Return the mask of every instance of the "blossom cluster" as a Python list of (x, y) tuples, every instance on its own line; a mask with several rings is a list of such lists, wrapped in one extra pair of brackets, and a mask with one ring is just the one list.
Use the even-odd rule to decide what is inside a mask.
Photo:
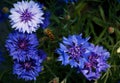
[(42, 69), (43, 68), (42, 63), (46, 58), (46, 53), (42, 50), (37, 49), (39, 42), (35, 33), (32, 32), (35, 32), (40, 27), (44, 29), (48, 26), (50, 22), (49, 23), (50, 13), (44, 10), (43, 9), (43, 5), (39, 3), (35, 3), (34, 1), (25, 1), (19, 2), (18, 0), (18, 2), (14, 4), (14, 8), (11, 8), (10, 11), (11, 15), (9, 15), (10, 21), (13, 29), (14, 27), (16, 31), (13, 32), (9, 34), (7, 41), (6, 39), (6, 44), (5, 46), (9, 52), (11, 57), (13, 58), (14, 64), (13, 69), (13, 73), (18, 75), (18, 78), (21, 78), (27, 80), (36, 80), (37, 75), (38, 76)]
[(57, 53), (61, 56), (58, 57), (58, 61), (62, 61), (63, 66), (64, 65), (68, 65), (68, 63), (71, 67), (72, 68), (74, 67), (75, 68), (79, 71), (77, 72), (82, 72), (85, 77), (89, 80), (94, 80), (100, 78), (101, 74), (102, 71), (106, 71), (108, 67), (109, 68), (110, 67), (108, 63), (107, 65), (107, 59), (108, 59), (110, 54), (109, 53), (108, 51), (101, 46), (95, 46), (95, 45), (88, 42), (89, 38), (90, 37), (86, 38), (82, 38), (82, 34), (78, 35), (74, 35), (67, 37), (69, 38), (63, 37), (63, 41), (64, 42), (60, 43), (60, 48), (57, 49)]
[(40, 75), (39, 74), (39, 72), (41, 72), (42, 67), (41, 63), (42, 65), (43, 59), (44, 61), (46, 57), (46, 53), (42, 50), (38, 50), (37, 47), (39, 43), (38, 42), (37, 38), (35, 34), (30, 34), (18, 32), (12, 32), (14, 33), (10, 33), (7, 40), (6, 41), (6, 47), (13, 59), (14, 61), (13, 73), (18, 75), (20, 79), (21, 78), (22, 78), (26, 80), (36, 80), (36, 76)]
[[(21, 2), (19, 1), (12, 6), (15, 8), (11, 8), (9, 17), (12, 28), (13, 28), (16, 30), (9, 34), (7, 41), (6, 39), (6, 44), (5, 46), (9, 52), (9, 53), (12, 58), (14, 62), (13, 70), (13, 74), (17, 74), (19, 79), (20, 78), (27, 80), (36, 80), (36, 78), (42, 70), (43, 66), (42, 65), (43, 62), (46, 58), (46, 54), (43, 50), (39, 50), (37, 47), (39, 46), (39, 42), (35, 33), (39, 28), (45, 29), (50, 23), (49, 18), (50, 20), (50, 12), (45, 10), (44, 9), (44, 5), (35, 2), (31, 0), (30, 1), (26, 1), (22, 0)], [(107, 61), (110, 55), (110, 53), (105, 49), (101, 46), (95, 45), (87, 41), (91, 38), (90, 37), (84, 38), (83, 39), (82, 34), (78, 35), (71, 35), (67, 37), (69, 38), (63, 37), (62, 43), (60, 43), (60, 48), (59, 48), (55, 51), (60, 55), (57, 60), (62, 62), (62, 65), (70, 65), (72, 69), (73, 68), (76, 68), (78, 72), (80, 72), (89, 80), (94, 80), (100, 78), (102, 72), (107, 70), (110, 67)], [(67, 4), (69, 1), (72, 2), (76, 2), (77, 0), (64, 0)]]

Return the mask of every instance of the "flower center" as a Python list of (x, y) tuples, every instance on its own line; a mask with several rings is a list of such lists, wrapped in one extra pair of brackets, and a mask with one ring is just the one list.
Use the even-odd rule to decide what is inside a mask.
[(27, 41), (23, 40), (20, 40), (18, 44), (18, 45), (20, 49), (25, 49), (23, 50), (27, 49)]
[(34, 69), (35, 63), (36, 62), (32, 59), (31, 59), (29, 60), (28, 60), (24, 62), (20, 62), (22, 68), (26, 70), (27, 71)]
[(26, 70), (30, 70), (32, 65), (32, 63), (30, 62), (26, 62), (24, 63), (24, 67)]
[(97, 60), (98, 56), (99, 55), (97, 55), (93, 53), (91, 53), (93, 54), (88, 57), (89, 62), (85, 64), (85, 67), (89, 69), (91, 68), (93, 72), (96, 71), (97, 66), (98, 62)]
[(20, 17), (21, 17), (21, 21), (27, 22), (31, 20), (32, 19), (32, 15), (31, 12), (30, 12), (26, 9), (22, 14)]
[(97, 64), (97, 60), (98, 56), (99, 55), (93, 54), (89, 56), (89, 61), (92, 63), (90, 64), (96, 65)]
[(78, 61), (79, 57), (82, 57), (83, 52), (85, 52), (85, 49), (83, 48), (80, 47), (82, 46), (76, 46), (72, 47), (68, 49), (68, 53), (70, 54), (70, 58), (72, 58)]

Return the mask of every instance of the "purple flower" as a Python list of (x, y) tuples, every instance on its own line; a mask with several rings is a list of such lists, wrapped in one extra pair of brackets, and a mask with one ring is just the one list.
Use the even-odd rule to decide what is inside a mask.
[(103, 71), (105, 71), (110, 67), (107, 63), (107, 59), (108, 59), (110, 55), (108, 51), (105, 49), (104, 50), (102, 46), (94, 46), (92, 43), (90, 47), (87, 48), (91, 51), (89, 52), (91, 52), (88, 58), (88, 60), (89, 61), (85, 62), (85, 65), (83, 69), (80, 69), (80, 70), (85, 76), (88, 80), (94, 80), (100, 78), (102, 70)]
[(24, 1), (20, 2), (18, 0), (18, 2), (14, 4), (14, 8), (11, 8), (10, 11), (11, 15), (9, 17), (11, 20), (11, 24), (13, 29), (14, 27), (16, 31), (17, 30), (20, 32), (26, 33), (24, 32), (30, 33), (35, 32), (38, 28), (39, 26), (40, 28), (40, 24), (43, 24), (44, 16), (43, 18), (44, 13), (42, 9), (42, 5), (41, 7), (40, 4), (33, 2), (35, 1), (30, 0), (28, 3), (28, 1)]
[(10, 56), (14, 57), (12, 58), (14, 59), (21, 60), (25, 60), (27, 58), (35, 57), (32, 55), (35, 55), (37, 51), (38, 42), (37, 38), (35, 34), (31, 34), (16, 32), (9, 34), (9, 36), (7, 40), (6, 41), (6, 45), (5, 45), (7, 49), (10, 53)]
[(88, 58), (89, 52), (87, 49), (89, 47), (89, 43), (88, 42), (89, 38), (84, 39), (83, 37), (82, 39), (82, 34), (78, 35), (69, 36), (68, 38), (63, 37), (63, 43), (60, 43), (60, 48), (57, 49), (57, 53), (61, 56), (58, 57), (58, 61), (62, 61), (62, 64), (65, 65), (70, 64), (71, 67), (76, 67), (83, 68), (84, 66), (84, 64), (86, 61), (87, 56)]
[(36, 77), (40, 75), (39, 74), (41, 71), (42, 67), (39, 62), (38, 60), (34, 59), (27, 59), (24, 61), (15, 61), (14, 64), (13, 69), (13, 73), (18, 75), (18, 78), (21, 78), (27, 80), (25, 81), (32, 80), (36, 80)]

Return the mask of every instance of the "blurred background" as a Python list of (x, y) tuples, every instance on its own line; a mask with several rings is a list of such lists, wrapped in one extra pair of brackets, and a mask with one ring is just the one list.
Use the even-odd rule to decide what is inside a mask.
[[(45, 10), (49, 11), (50, 13), (50, 22), (49, 26), (45, 29), (38, 28), (37, 33), (36, 31), (39, 41), (40, 39), (38, 48), (43, 49), (44, 49), (47, 54), (47, 59), (44, 61), (43, 66), (44, 66), (43, 70), (39, 75), (39, 76), (36, 81), (25, 81), (21, 79), (20, 79), (15, 75), (13, 75), (12, 69), (13, 65), (13, 61), (6, 49), (5, 46), (5, 42), (7, 38), (9, 33), (11, 33), (14, 29), (11, 28), (10, 21), (8, 17), (10, 13), (9, 14), (9, 10), (13, 7), (13, 4), (20, 0), (0, 0), (0, 53), (1, 57), (0, 62), (0, 83), (120, 83), (120, 1), (118, 0), (82, 0), (74, 1), (66, 3), (64, 0), (33, 0), (40, 3), (45, 5), (44, 6)], [(77, 73), (75, 69), (71, 69), (69, 65), (65, 66), (61, 66), (61, 62), (56, 61), (59, 55), (54, 51), (59, 47), (59, 42), (62, 41), (63, 36), (67, 37), (69, 35), (78, 34), (82, 33), (84, 38), (85, 37), (91, 37), (90, 42), (94, 43), (96, 45), (101, 45), (105, 47), (110, 53), (110, 57), (108, 61), (111, 67), (105, 72), (103, 72), (100, 78), (100, 79), (94, 81), (90, 81), (85, 78), (82, 74), (78, 73)], [(48, 32), (44, 31), (48, 28)]]

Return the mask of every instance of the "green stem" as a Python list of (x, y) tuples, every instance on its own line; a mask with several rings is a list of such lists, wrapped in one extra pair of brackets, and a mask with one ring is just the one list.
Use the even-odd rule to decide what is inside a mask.
[(34, 80), (34, 83), (36, 83), (36, 80)]
[(98, 83), (96, 79), (94, 83)]
[(67, 74), (65, 78), (68, 78), (72, 73), (73, 69), (72, 68), (68, 74)]
[(73, 69), (70, 70), (70, 71), (62, 81), (61, 83), (65, 83), (63, 82), (68, 80), (67, 79), (72, 73)]
[(9, 3), (7, 4), (13, 5), (13, 3), (7, 0), (4, 0), (4, 2)]
[(120, 42), (119, 40), (114, 46), (111, 52), (111, 54), (112, 56), (115, 49), (118, 45)]
[(45, 63), (45, 66), (54, 77), (57, 77), (52, 71), (49, 66), (48, 67)]
[(95, 44), (98, 44), (101, 39), (104, 35), (106, 33), (107, 27), (105, 27), (105, 28), (100, 35), (96, 40)]
[(2, 78), (4, 75), (6, 73), (12, 70), (6, 70), (8, 71), (3, 71), (3, 72), (0, 76), (0, 80), (2, 80)]

